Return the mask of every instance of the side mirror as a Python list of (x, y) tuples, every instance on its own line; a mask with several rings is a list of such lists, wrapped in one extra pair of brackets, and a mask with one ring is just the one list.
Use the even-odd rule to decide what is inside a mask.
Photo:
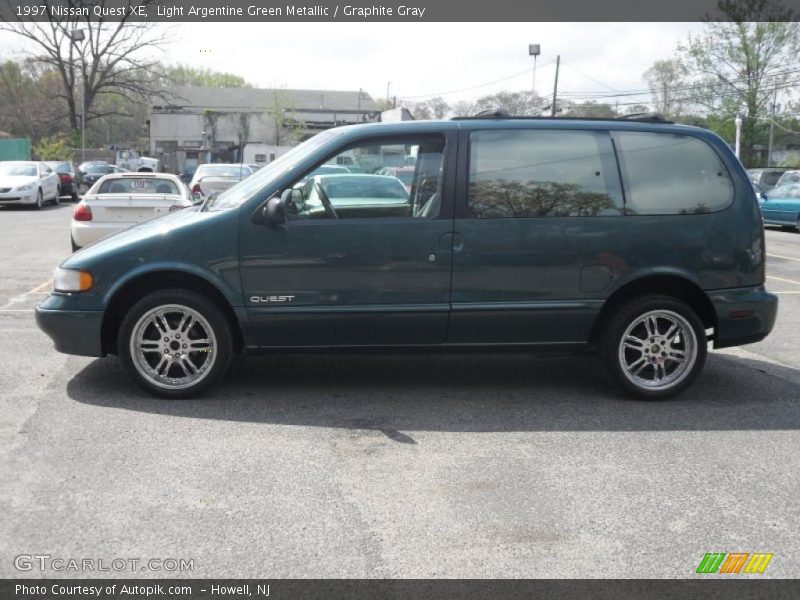
[(269, 225), (281, 225), (287, 223), (287, 218), (284, 204), (282, 198), (274, 197), (269, 199), (263, 210), (262, 216), (265, 223)]

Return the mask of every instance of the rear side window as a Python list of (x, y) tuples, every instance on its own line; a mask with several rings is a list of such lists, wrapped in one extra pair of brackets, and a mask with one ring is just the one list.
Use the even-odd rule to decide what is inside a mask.
[(623, 206), (612, 145), (606, 132), (550, 130), (486, 130), (473, 132), (470, 137), (469, 190), (469, 213), (472, 218), (521, 218), (620, 215)]
[(699, 214), (720, 211), (732, 204), (734, 188), (729, 172), (713, 149), (702, 140), (688, 136), (665, 133), (635, 132), (613, 132), (625, 188), (627, 214), (637, 215), (668, 214)]

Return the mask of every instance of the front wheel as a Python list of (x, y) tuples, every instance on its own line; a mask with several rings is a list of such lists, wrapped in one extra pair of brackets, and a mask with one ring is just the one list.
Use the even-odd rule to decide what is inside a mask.
[(118, 338), (118, 353), (127, 371), (142, 388), (154, 395), (172, 399), (196, 397), (222, 378), (228, 369), (233, 351), (232, 337), (227, 319), (216, 305), (203, 296), (187, 290), (174, 289), (151, 293), (137, 302), (127, 314), (120, 327)]
[(611, 314), (604, 331), (604, 338), (601, 343), (602, 357), (609, 374), (616, 384), (629, 394), (641, 399), (657, 400), (672, 397), (687, 389), (702, 369), (707, 355), (707, 343), (704, 326), (698, 316), (686, 303), (672, 297), (652, 295), (639, 297), (621, 306)]
[(43, 206), (43, 195), (41, 189), (39, 189), (37, 194), (37, 198), (34, 207), (37, 210), (41, 210)]

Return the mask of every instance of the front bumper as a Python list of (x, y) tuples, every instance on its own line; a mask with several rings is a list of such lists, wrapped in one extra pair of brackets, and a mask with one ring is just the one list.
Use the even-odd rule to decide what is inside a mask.
[(25, 191), (27, 192), (15, 192), (11, 191), (11, 192), (0, 194), (0, 205), (23, 205), (34, 204), (36, 201), (36, 196), (35, 192)]
[(720, 348), (741, 345), (757, 342), (765, 338), (771, 331), (776, 320), (778, 305), (778, 297), (766, 291), (762, 285), (757, 287), (728, 289), (711, 291), (707, 293), (714, 307), (717, 319), (714, 338), (714, 348)]
[(63, 297), (58, 295), (51, 295), (42, 302), (36, 309), (35, 314), (38, 327), (52, 339), (57, 351), (67, 354), (96, 357), (104, 356), (101, 337), (103, 315), (103, 311), (87, 311), (65, 310), (58, 307), (63, 304)]

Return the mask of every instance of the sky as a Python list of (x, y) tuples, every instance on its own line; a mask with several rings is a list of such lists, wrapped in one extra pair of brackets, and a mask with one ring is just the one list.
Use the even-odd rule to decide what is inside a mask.
[[(535, 89), (539, 95), (552, 95), (556, 56), (560, 54), (559, 92), (565, 97), (648, 89), (641, 74), (657, 60), (673, 57), (678, 42), (704, 28), (698, 23), (172, 23), (167, 25), (170, 42), (160, 60), (238, 74), (257, 87), (282, 87), (302, 89), (363, 90), (376, 98), (396, 95), (400, 99), (419, 101), (439, 95), (449, 102), (474, 99), (500, 91), (527, 91), (531, 90), (533, 60), (528, 54), (528, 43), (539, 43), (542, 49), (537, 61)], [(19, 37), (0, 31), (0, 58), (11, 57), (20, 50)], [(619, 102), (647, 100), (647, 96), (636, 96)]]

